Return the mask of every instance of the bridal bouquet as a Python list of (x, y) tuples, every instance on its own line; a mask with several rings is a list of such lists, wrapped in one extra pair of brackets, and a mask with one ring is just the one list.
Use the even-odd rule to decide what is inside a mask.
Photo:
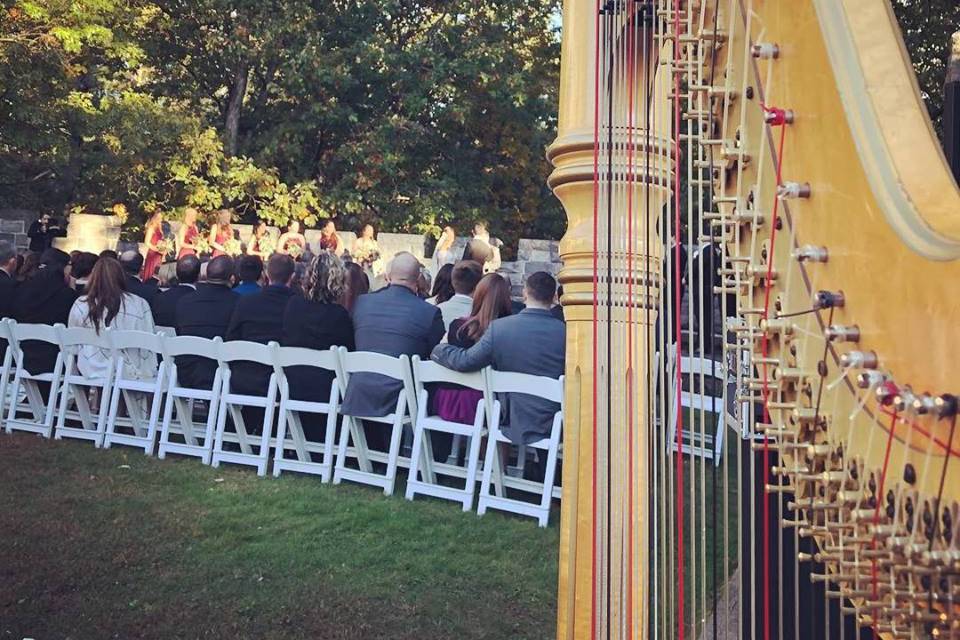
[(224, 251), (227, 255), (234, 256), (239, 256), (242, 252), (242, 246), (240, 241), (236, 239), (229, 239), (224, 244)]
[(257, 245), (259, 253), (268, 256), (276, 252), (276, 246), (277, 238), (269, 233), (265, 233), (259, 240)]
[(200, 235), (194, 239), (193, 244), (195, 253), (198, 255), (208, 254), (211, 253), (211, 249), (209, 241), (206, 235)]
[(156, 249), (162, 256), (166, 257), (174, 251), (174, 242), (170, 239), (164, 238), (156, 243)]

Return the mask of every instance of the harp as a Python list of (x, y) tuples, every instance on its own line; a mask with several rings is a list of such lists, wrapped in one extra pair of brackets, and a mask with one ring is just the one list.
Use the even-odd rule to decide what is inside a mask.
[(547, 154), (555, 168), (548, 181), (568, 213), (569, 227), (561, 246), (568, 361), (558, 614), (558, 638), (960, 638), (960, 433), (955, 429), (960, 378), (960, 296), (960, 196), (929, 123), (894, 16), (887, 0), (565, 0), (559, 131)]

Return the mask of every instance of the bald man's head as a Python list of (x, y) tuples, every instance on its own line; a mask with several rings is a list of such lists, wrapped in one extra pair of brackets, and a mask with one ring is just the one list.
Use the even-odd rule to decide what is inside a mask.
[(388, 279), (390, 284), (404, 286), (416, 292), (421, 268), (421, 264), (415, 256), (407, 252), (401, 252), (396, 254), (391, 262), (388, 274)]

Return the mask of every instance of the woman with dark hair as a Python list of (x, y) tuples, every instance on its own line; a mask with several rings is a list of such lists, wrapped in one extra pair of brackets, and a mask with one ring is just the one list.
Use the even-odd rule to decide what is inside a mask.
[(25, 255), (21, 254), (21, 260), (18, 265), (17, 272), (17, 280), (21, 283), (31, 279), (37, 272), (40, 266), (41, 253), (30, 252)]
[[(307, 265), (301, 284), (302, 294), (291, 296), (284, 311), (281, 344), (285, 346), (303, 347), (322, 351), (334, 346), (343, 346), (350, 350), (354, 348), (353, 324), (348, 312), (341, 304), (346, 288), (347, 271), (342, 261), (332, 253), (321, 252)], [(322, 402), (328, 400), (333, 374), (324, 374), (312, 367), (291, 367), (286, 372), (292, 399)]]
[(265, 262), (270, 256), (272, 252), (271, 244), (267, 224), (264, 220), (258, 220), (254, 225), (252, 234), (245, 253), (250, 256), (256, 256)]
[(452, 298), (455, 294), (452, 282), (453, 263), (448, 263), (441, 266), (439, 270), (436, 274), (430, 298), (426, 302), (436, 305), (446, 302)]
[(88, 280), (98, 259), (98, 255), (88, 252), (81, 252), (71, 261), (71, 270), (70, 274), (73, 281), (73, 286), (78, 295), (83, 295), (86, 291)]
[(143, 267), (141, 274), (141, 280), (145, 282), (149, 279), (155, 277), (158, 268), (162, 264), (165, 257), (165, 251), (161, 248), (160, 244), (164, 237), (162, 226), (163, 221), (162, 212), (158, 210), (153, 213), (149, 218), (144, 231), (144, 242), (147, 247), (147, 252)]
[(275, 252), (290, 256), (296, 260), (302, 256), (307, 245), (305, 237), (300, 231), (300, 223), (296, 220), (292, 220), (288, 225), (286, 230), (278, 239)]
[(343, 297), (343, 305), (349, 313), (351, 312), (358, 297), (369, 292), (370, 288), (370, 282), (368, 277), (360, 265), (352, 262), (345, 263), (346, 275), (346, 286)]
[[(498, 274), (492, 273), (484, 276), (478, 284), (474, 292), (471, 313), (468, 317), (454, 320), (450, 325), (447, 336), (448, 343), (461, 348), (469, 348), (478, 342), (490, 325), (497, 319), (511, 315), (510, 283)], [(446, 420), (466, 424), (472, 424), (475, 418), (478, 401), (483, 398), (483, 392), (455, 385), (439, 385), (432, 393), (432, 402), (435, 414)], [(435, 459), (439, 461), (445, 461), (450, 451), (452, 438), (449, 433), (431, 432)]]
[[(98, 334), (108, 328), (141, 331), (153, 333), (154, 323), (149, 305), (143, 298), (126, 292), (126, 276), (119, 262), (109, 258), (101, 258), (94, 266), (87, 285), (87, 293), (76, 300), (71, 308), (68, 320), (68, 327), (93, 328)], [(111, 354), (93, 346), (83, 346), (77, 359), (77, 367), (84, 376), (102, 378), (108, 375), (111, 364)], [(135, 349), (125, 349), (122, 354), (125, 376), (141, 379), (149, 379), (156, 375), (157, 361), (152, 353)]]

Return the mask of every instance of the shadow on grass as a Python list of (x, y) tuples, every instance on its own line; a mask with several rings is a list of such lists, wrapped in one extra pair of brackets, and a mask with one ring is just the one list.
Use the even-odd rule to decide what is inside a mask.
[(206, 467), (193, 460), (156, 460), (131, 449), (96, 450), (83, 443), (46, 441), (27, 435), (0, 436), (0, 635), (9, 638), (532, 638), (551, 638), (555, 628), (558, 527), (540, 530), (534, 521), (492, 513), (480, 518), (448, 502), (402, 499), (402, 485), (391, 499), (369, 487), (323, 485), (313, 477), (258, 478), (248, 469)]

